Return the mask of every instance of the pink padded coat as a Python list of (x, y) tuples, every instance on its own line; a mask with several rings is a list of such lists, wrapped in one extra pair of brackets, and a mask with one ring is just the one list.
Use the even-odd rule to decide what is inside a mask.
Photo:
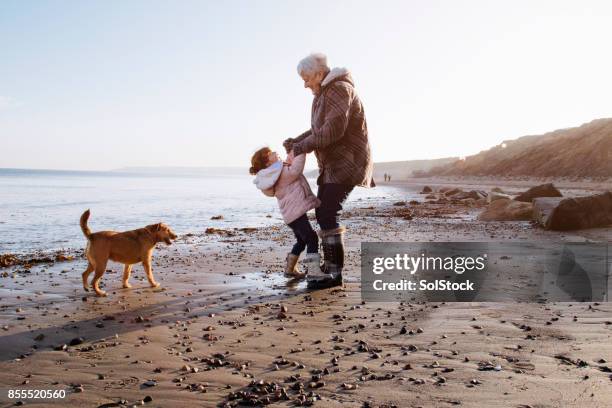
[(295, 157), (291, 165), (279, 161), (258, 172), (254, 180), (254, 184), (266, 195), (276, 197), (285, 223), (289, 224), (310, 210), (316, 208), (320, 205), (320, 201), (313, 193), (303, 173), (306, 157), (305, 153)]

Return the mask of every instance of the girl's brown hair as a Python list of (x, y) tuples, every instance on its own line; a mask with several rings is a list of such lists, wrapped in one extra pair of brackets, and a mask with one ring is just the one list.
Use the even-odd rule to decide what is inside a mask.
[(254, 153), (251, 160), (251, 166), (248, 172), (252, 175), (255, 175), (261, 170), (268, 167), (268, 158), (271, 151), (270, 147), (263, 147)]

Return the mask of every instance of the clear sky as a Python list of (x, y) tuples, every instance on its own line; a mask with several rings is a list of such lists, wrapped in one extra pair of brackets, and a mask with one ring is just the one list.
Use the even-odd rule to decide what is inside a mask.
[(350, 68), (366, 111), (375, 161), (421, 159), (473, 154), (507, 139), (581, 124), (595, 118), (612, 116), (612, 1), (261, 1), (33, 1), (5, 0), (0, 2), (0, 167), (106, 170), (126, 166), (248, 166), (251, 153), (265, 143), (281, 150), (281, 141), (308, 129), (312, 95), (303, 86), (295, 67), (300, 58), (313, 51), (327, 52), (331, 65)]

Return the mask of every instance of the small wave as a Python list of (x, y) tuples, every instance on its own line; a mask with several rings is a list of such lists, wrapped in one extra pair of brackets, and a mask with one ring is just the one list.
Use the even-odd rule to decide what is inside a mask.
[(91, 206), (95, 204), (100, 204), (105, 202), (101, 200), (93, 201), (72, 202), (58, 203), (40, 204), (36, 204), (24, 205), (23, 208), (59, 208), (64, 207), (85, 206), (83, 207)]

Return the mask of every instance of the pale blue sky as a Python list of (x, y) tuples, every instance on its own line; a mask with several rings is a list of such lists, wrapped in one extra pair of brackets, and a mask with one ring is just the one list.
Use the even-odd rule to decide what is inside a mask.
[(331, 65), (350, 68), (365, 106), (375, 161), (415, 159), (472, 154), (507, 139), (577, 125), (595, 118), (610, 116), (612, 58), (610, 51), (612, 8), (611, 2), (569, 1), (307, 1), (5, 1), (0, 1), (0, 167), (13, 167), (102, 170), (128, 166), (247, 166), (252, 152), (264, 143), (280, 150), (282, 140), (308, 129), (311, 97), (294, 69), (299, 59), (312, 51), (327, 52)]

